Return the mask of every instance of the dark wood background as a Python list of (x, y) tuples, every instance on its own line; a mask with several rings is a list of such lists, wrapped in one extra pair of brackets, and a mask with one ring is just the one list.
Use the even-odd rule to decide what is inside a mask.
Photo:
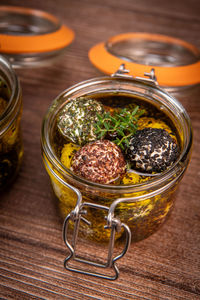
[[(44, 10), (53, 14), (61, 19), (63, 23), (72, 28), (76, 34), (75, 40), (67, 49), (61, 60), (49, 67), (36, 69), (16, 70), (22, 84), (24, 106), (22, 124), (25, 153), (22, 167), (17, 179), (10, 189), (0, 197), (0, 298), (7, 299), (142, 299), (200, 299), (200, 144), (200, 90), (199, 86), (176, 93), (176, 95), (186, 108), (191, 118), (194, 130), (194, 144), (191, 162), (178, 190), (174, 209), (167, 223), (156, 233), (147, 239), (136, 244), (132, 244), (128, 254), (118, 264), (120, 271), (120, 278), (116, 281), (112, 282), (75, 274), (65, 271), (63, 267), (63, 261), (66, 256), (66, 248), (62, 240), (62, 224), (52, 197), (49, 180), (42, 163), (40, 148), (40, 131), (42, 119), (48, 107), (54, 98), (63, 90), (80, 81), (101, 75), (91, 64), (88, 59), (88, 50), (95, 44), (117, 34), (134, 31), (164, 34), (183, 39), (200, 48), (200, 0), (176, 0), (170, 1), (148, 0), (125, 0), (121, 1), (111, 0), (44, 0), (17, 1), (13, 0), (1, 0), (0, 5), (21, 5)], [(89, 241), (82, 245), (82, 250), (89, 250), (94, 257), (97, 249)], [(99, 246), (102, 253), (106, 252), (103, 246)]]

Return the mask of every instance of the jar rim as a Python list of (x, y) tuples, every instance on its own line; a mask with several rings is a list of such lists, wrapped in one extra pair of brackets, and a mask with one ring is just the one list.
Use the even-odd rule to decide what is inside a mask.
[[(139, 79), (135, 78), (122, 78), (106, 76), (102, 76), (80, 82), (61, 92), (55, 99), (49, 108), (44, 118), (42, 126), (41, 141), (44, 152), (52, 164), (57, 170), (60, 173), (66, 178), (71, 179), (80, 184), (83, 184), (92, 188), (103, 190), (111, 191), (125, 192), (128, 188), (128, 192), (137, 191), (137, 187), (140, 191), (147, 188), (152, 188), (156, 186), (166, 180), (168, 180), (176, 174), (177, 170), (182, 169), (182, 162), (190, 151), (192, 143), (192, 129), (189, 116), (184, 108), (180, 102), (171, 95), (159, 87), (151, 84), (153, 83), (144, 82)], [(146, 182), (132, 185), (119, 185), (103, 184), (90, 181), (79, 176), (73, 173), (70, 169), (66, 168), (56, 156), (52, 150), (48, 136), (48, 125), (50, 125), (48, 118), (55, 112), (55, 116), (53, 119), (54, 121), (57, 114), (55, 111), (56, 107), (60, 108), (62, 103), (58, 103), (60, 99), (65, 99), (70, 98), (69, 95), (75, 93), (80, 90), (88, 86), (92, 87), (95, 83), (101, 84), (108, 81), (109, 83), (116, 81), (118, 82), (121, 81), (133, 84), (140, 84), (148, 87), (158, 91), (163, 95), (172, 101), (174, 105), (178, 108), (180, 113), (183, 115), (185, 124), (188, 128), (189, 136), (187, 143), (184, 147), (177, 161), (170, 167), (163, 172), (156, 176)]]

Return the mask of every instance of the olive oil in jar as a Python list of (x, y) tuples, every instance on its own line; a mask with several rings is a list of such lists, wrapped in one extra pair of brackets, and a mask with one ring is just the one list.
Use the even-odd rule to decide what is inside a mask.
[[(138, 201), (133, 201), (133, 203), (120, 203), (116, 208), (116, 217), (129, 226), (133, 234), (132, 241), (142, 240), (151, 234), (162, 224), (172, 205), (173, 199), (169, 197), (169, 193), (160, 194), (145, 199), (146, 189), (140, 191), (140, 185), (145, 186), (146, 183), (153, 181), (158, 174), (141, 172), (131, 169), (127, 161), (126, 171), (115, 180), (106, 185), (111, 188), (127, 187), (127, 191), (122, 194), (118, 189), (114, 194), (108, 190), (99, 192), (98, 187), (92, 191), (82, 184), (78, 184), (77, 186), (82, 194), (83, 202), (88, 202), (97, 203), (101, 205), (110, 206), (115, 199), (120, 198), (133, 198), (144, 197), (144, 200)], [(133, 110), (137, 105), (142, 112), (137, 121), (137, 131), (142, 130), (147, 128), (164, 129), (178, 145), (181, 150), (181, 140), (179, 134), (174, 124), (167, 114), (151, 103), (144, 99), (140, 99), (126, 94), (118, 95), (117, 93), (111, 94), (93, 94), (89, 97), (85, 97), (85, 99), (94, 99), (103, 106), (106, 112), (113, 113), (122, 109)], [(56, 118), (53, 123), (50, 140), (54, 154), (66, 169), (66, 173), (73, 174), (72, 165), (72, 160), (75, 155), (84, 145), (74, 143), (63, 135), (58, 127), (58, 118)], [(104, 220), (106, 216), (106, 212), (98, 211), (88, 208), (87, 214), (87, 218), (92, 224), (89, 226), (83, 223), (80, 228), (80, 234), (90, 239), (98, 241), (107, 241), (109, 238), (109, 231), (104, 230)], [(59, 206), (61, 214), (64, 217), (72, 211), (76, 205), (77, 201), (77, 196), (72, 190), (57, 180), (47, 169), (50, 176), (54, 192), (59, 200)], [(115, 238), (119, 240), (123, 237), (123, 233), (118, 233)], [(62, 176), (62, 180), (67, 180), (68, 183), (74, 185), (74, 182)], [(73, 114), (72, 119), (75, 119)]]
[[(23, 154), (23, 150), (21, 132), (20, 128), (21, 114), (21, 100), (15, 99), (11, 99), (11, 90), (5, 82), (1, 78), (0, 83), (0, 190), (2, 190), (9, 186), (15, 177), (19, 170), (21, 163)], [(18, 101), (18, 106), (13, 103)]]

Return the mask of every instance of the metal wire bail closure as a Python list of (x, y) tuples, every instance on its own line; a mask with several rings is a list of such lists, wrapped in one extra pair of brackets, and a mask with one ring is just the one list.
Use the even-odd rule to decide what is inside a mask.
[[(93, 261), (81, 258), (76, 255), (76, 248), (80, 221), (86, 222), (90, 226), (90, 222), (82, 215), (87, 215), (87, 207), (108, 211), (109, 213), (109, 208), (105, 206), (95, 204), (86, 202), (81, 205), (81, 199), (79, 194), (76, 207), (66, 218), (63, 225), (63, 237), (64, 241), (70, 252), (68, 256), (64, 261), (64, 266), (67, 270), (82, 274), (88, 275), (100, 278), (111, 280), (116, 280), (119, 275), (119, 271), (117, 266), (116, 261), (123, 257), (126, 253), (129, 247), (131, 240), (131, 232), (128, 226), (120, 222), (120, 220), (114, 218), (114, 217), (107, 219), (107, 224), (103, 227), (106, 229), (111, 229), (110, 237), (108, 247), (108, 252), (107, 261), (104, 263), (97, 263)], [(123, 227), (125, 234), (125, 245), (123, 251), (117, 256), (113, 257), (115, 233), (120, 232)], [(114, 275), (107, 275), (102, 272), (95, 272), (84, 270), (79, 267), (71, 266), (70, 261), (81, 263), (99, 268), (100, 269), (111, 269), (114, 271)], [(74, 228), (72, 236), (72, 240), (71, 245), (68, 239), (68, 226), (70, 220), (74, 222)]]

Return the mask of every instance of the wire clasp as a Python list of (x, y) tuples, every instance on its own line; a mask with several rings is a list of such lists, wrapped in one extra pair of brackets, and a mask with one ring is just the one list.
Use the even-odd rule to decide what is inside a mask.
[[(64, 241), (70, 252), (69, 256), (64, 260), (64, 266), (67, 270), (87, 275), (95, 276), (96, 277), (111, 280), (117, 279), (119, 275), (119, 271), (117, 266), (116, 261), (123, 257), (126, 253), (129, 247), (131, 239), (131, 234), (130, 230), (128, 226), (122, 223), (117, 219), (113, 217), (106, 217), (107, 223), (104, 227), (106, 230), (110, 230), (110, 236), (108, 246), (108, 252), (107, 259), (105, 263), (98, 263), (94, 261), (78, 257), (76, 253), (76, 248), (79, 229), (80, 222), (82, 221), (90, 225), (91, 225), (89, 221), (84, 217), (87, 215), (87, 208), (100, 209), (109, 212), (109, 208), (105, 206), (86, 202), (80, 205), (80, 199), (79, 199), (75, 208), (66, 218), (63, 225), (63, 237)], [(113, 257), (115, 236), (116, 232), (120, 232), (124, 228), (125, 238), (125, 243), (123, 251), (117, 256)], [(111, 269), (114, 271), (114, 275), (106, 275), (105, 272), (94, 272), (86, 270), (76, 266), (72, 266), (72, 261), (80, 264), (81, 263), (85, 265), (96, 267), (100, 269)], [(68, 228), (71, 220), (74, 224), (72, 236), (71, 243), (69, 242), (68, 237)]]

